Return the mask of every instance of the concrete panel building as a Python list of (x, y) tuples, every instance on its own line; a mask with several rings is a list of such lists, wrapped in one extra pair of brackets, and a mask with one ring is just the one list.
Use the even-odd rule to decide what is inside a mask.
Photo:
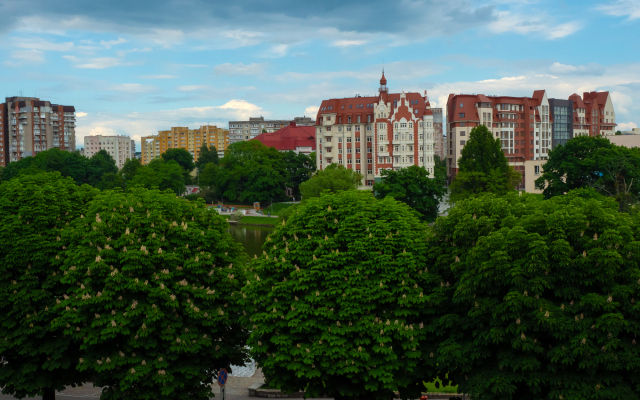
[(88, 136), (84, 138), (84, 155), (89, 158), (101, 150), (107, 151), (114, 159), (118, 168), (122, 168), (127, 160), (135, 158), (135, 142), (128, 136), (121, 135), (117, 136), (106, 136), (96, 135), (94, 136)]
[[(252, 117), (247, 121), (229, 121), (229, 126), (230, 144), (242, 141), (254, 139), (264, 131), (271, 133), (289, 125), (292, 120), (265, 120), (264, 117)], [(297, 126), (314, 126), (316, 122), (309, 117), (303, 116), (305, 117), (297, 117), (293, 119)]]
[(58, 105), (32, 97), (8, 97), (0, 107), (0, 120), (0, 147), (0, 165), (4, 166), (11, 162), (20, 160), (24, 157), (33, 156), (40, 152), (56, 147), (66, 151), (75, 151), (76, 147), (75, 128), (75, 107)]
[(360, 96), (322, 101), (316, 120), (316, 146), (317, 168), (322, 169), (333, 163), (338, 163), (364, 174), (363, 184), (365, 189), (371, 189), (374, 183), (381, 178), (381, 171), (387, 169), (398, 169), (415, 165), (425, 167), (433, 178), (435, 149), (434, 128), (434, 111), (431, 107), (425, 92), (424, 97), (419, 93), (389, 93), (386, 79), (383, 72), (377, 96)]
[(209, 125), (194, 129), (190, 129), (186, 127), (172, 127), (171, 130), (163, 131), (159, 131), (158, 135), (145, 137), (141, 137), (141, 160), (142, 164), (147, 164), (152, 160), (171, 148), (180, 148), (185, 149), (191, 153), (194, 157), (194, 162), (198, 159), (202, 145), (206, 143), (210, 147), (215, 147), (220, 157), (224, 156), (224, 152), (227, 148), (229, 144), (229, 132), (228, 130)]

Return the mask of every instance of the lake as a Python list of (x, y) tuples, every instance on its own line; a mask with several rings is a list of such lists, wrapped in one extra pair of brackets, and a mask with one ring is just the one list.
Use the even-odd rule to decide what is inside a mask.
[(247, 254), (252, 258), (256, 255), (262, 255), (262, 246), (266, 240), (267, 236), (275, 229), (271, 227), (267, 227), (244, 225), (234, 225), (229, 226), (229, 232), (235, 241), (242, 244)]

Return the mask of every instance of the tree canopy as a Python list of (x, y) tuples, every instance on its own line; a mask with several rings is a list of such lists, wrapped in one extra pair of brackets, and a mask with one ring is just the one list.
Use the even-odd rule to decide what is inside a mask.
[(355, 170), (345, 168), (344, 166), (335, 163), (327, 166), (325, 169), (319, 170), (307, 181), (300, 185), (301, 196), (305, 199), (315, 197), (319, 197), (323, 192), (327, 191), (331, 193), (336, 193), (340, 191), (352, 190), (360, 188), (362, 184), (363, 175)]
[(135, 175), (130, 183), (131, 187), (137, 186), (149, 189), (157, 188), (163, 191), (169, 189), (178, 194), (185, 192), (184, 170), (176, 161), (172, 160), (165, 162), (162, 158), (152, 160), (150, 163), (138, 169)]
[(285, 185), (288, 179), (286, 168), (282, 155), (274, 148), (266, 146), (255, 140), (234, 143), (229, 146), (220, 162), (216, 180), (216, 189), (219, 194), (232, 201), (249, 202), (257, 201), (266, 203), (272, 199), (280, 199), (285, 197)]
[(168, 162), (172, 160), (179, 164), (187, 173), (190, 173), (195, 167), (193, 156), (190, 152), (185, 149), (181, 148), (172, 148), (167, 150), (161, 154), (161, 158), (166, 162)]
[(458, 203), (445, 218), (438, 219), (430, 236), (428, 256), (430, 290), (424, 294), (431, 307), (424, 308), (423, 318), (432, 338), (422, 349), (431, 366), (437, 365), (458, 387), (459, 392), (483, 399), (637, 399), (640, 379), (636, 372), (640, 366), (636, 299), (640, 294), (640, 246), (638, 225), (628, 215), (619, 213), (615, 201), (586, 199), (571, 193), (544, 201), (525, 195), (510, 194), (504, 197), (488, 195)]
[(80, 341), (62, 334), (62, 330), (54, 326), (56, 299), (60, 299), (67, 291), (67, 285), (61, 282), (62, 274), (55, 264), (57, 259), (64, 256), (65, 248), (60, 245), (61, 230), (65, 228), (84, 212), (97, 190), (85, 185), (79, 188), (70, 177), (62, 177), (59, 172), (19, 176), (0, 185), (0, 282), (0, 354), (6, 363), (0, 364), (0, 385), (3, 393), (20, 397), (40, 395), (46, 400), (55, 399), (55, 391), (84, 382), (90, 378), (76, 369)]
[(302, 153), (297, 154), (293, 151), (289, 151), (284, 153), (283, 154), (284, 160), (289, 179), (286, 186), (292, 190), (292, 193), (295, 198), (300, 199), (301, 194), (300, 187), (301, 184), (309, 180), (316, 170), (316, 162), (315, 153), (312, 153), (308, 156)]
[(420, 214), (422, 219), (426, 221), (432, 221), (437, 218), (439, 204), (446, 192), (443, 180), (436, 178), (429, 178), (429, 172), (423, 167), (413, 166), (396, 171), (392, 170), (384, 170), (381, 172), (382, 178), (381, 182), (377, 183), (372, 187), (376, 198), (380, 199), (390, 196), (401, 202), (405, 203)]
[(86, 183), (94, 187), (98, 187), (102, 179), (104, 174), (116, 174), (118, 171), (115, 161), (106, 150), (102, 149), (96, 153), (90, 158), (88, 159), (86, 169), (87, 172)]
[(252, 309), (250, 346), (269, 383), (286, 391), (305, 390), (306, 397), (319, 397), (325, 394), (336, 399), (358, 398), (389, 399), (397, 389), (403, 398), (418, 398), (423, 387), (422, 378), (435, 370), (425, 370), (419, 347), (427, 335), (419, 316), (426, 303), (423, 294), (422, 270), (425, 266), (425, 229), (408, 206), (389, 197), (378, 201), (369, 192), (347, 191), (338, 194), (306, 199), (286, 222), (276, 228), (263, 247), (265, 253), (251, 264), (254, 274), (245, 290), (248, 309)]
[(508, 161), (501, 148), (501, 143), (499, 139), (495, 138), (486, 126), (480, 125), (473, 128), (469, 134), (469, 139), (462, 150), (458, 163), (459, 169), (455, 178), (450, 186), (451, 194), (451, 201), (455, 202), (487, 192), (502, 195), (515, 190), (515, 186), (522, 180), (522, 175), (508, 165)]
[(217, 213), (207, 210), (202, 203), (185, 201), (170, 193), (133, 187), (127, 194), (117, 191), (102, 192), (89, 204), (87, 212), (69, 224), (57, 246), (66, 246), (67, 250), (57, 264), (62, 271), (62, 280), (69, 288), (55, 309), (60, 316), (54, 321), (54, 328), (64, 330), (65, 337), (81, 342), (80, 354), (70, 354), (79, 371), (92, 374), (94, 385), (105, 387), (101, 399), (208, 399), (213, 396), (211, 384), (219, 369), (244, 363), (247, 332), (238, 318), (243, 312), (238, 303), (244, 283), (243, 263), (239, 261), (241, 246), (235, 243), (227, 231), (228, 223)]
[(535, 181), (538, 186), (544, 188), (543, 192), (546, 198), (561, 195), (571, 190), (579, 188), (593, 188), (602, 194), (614, 198), (618, 201), (621, 210), (626, 211), (637, 202), (640, 194), (640, 148), (628, 148), (612, 144), (607, 138), (598, 136), (580, 136), (569, 140), (565, 145), (554, 148), (549, 154), (549, 158), (543, 167), (543, 174)]
[(213, 145), (210, 149), (207, 144), (208, 143), (204, 143), (200, 149), (200, 153), (198, 159), (194, 165), (200, 170), (204, 169), (207, 163), (219, 164), (219, 157), (216, 149)]

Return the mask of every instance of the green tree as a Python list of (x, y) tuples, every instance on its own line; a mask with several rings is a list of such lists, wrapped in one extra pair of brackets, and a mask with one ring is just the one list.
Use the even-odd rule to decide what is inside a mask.
[(65, 252), (59, 241), (62, 229), (85, 211), (87, 204), (98, 191), (85, 185), (78, 187), (70, 177), (63, 178), (59, 172), (19, 176), (0, 185), (0, 282), (0, 354), (4, 361), (0, 366), (0, 387), (3, 393), (21, 398), (38, 395), (47, 400), (55, 399), (55, 390), (63, 390), (66, 385), (74, 386), (90, 379), (75, 368), (81, 340), (62, 335), (62, 330), (50, 324), (56, 316), (54, 310), (56, 300), (66, 293), (68, 286), (61, 282), (62, 273), (54, 262)]
[(301, 194), (300, 191), (300, 185), (310, 179), (313, 174), (316, 170), (316, 164), (315, 153), (312, 153), (308, 156), (301, 153), (297, 154), (293, 151), (284, 152), (284, 159), (289, 179), (286, 185), (287, 187), (292, 189), (292, 193), (295, 198), (300, 199)]
[(161, 154), (161, 158), (166, 162), (168, 162), (172, 160), (178, 163), (186, 172), (190, 173), (195, 167), (193, 156), (190, 152), (185, 149), (179, 148), (172, 148)]
[(354, 190), (360, 188), (362, 184), (363, 175), (355, 170), (345, 168), (344, 166), (333, 163), (322, 170), (318, 170), (308, 181), (304, 182), (300, 185), (301, 196), (305, 199), (313, 197), (318, 197), (325, 191), (332, 193), (336, 193), (340, 191)]
[(244, 364), (247, 332), (239, 320), (242, 310), (238, 303), (244, 283), (243, 263), (237, 261), (242, 249), (227, 232), (228, 224), (221, 216), (206, 209), (203, 203), (183, 201), (171, 193), (135, 188), (125, 194), (119, 191), (108, 191), (98, 195), (90, 205), (84, 217), (78, 218), (65, 232), (61, 241), (69, 248), (59, 263), (64, 273), (62, 280), (71, 287), (55, 310), (61, 315), (54, 323), (55, 328), (63, 328), (66, 335), (82, 342), (80, 356), (75, 360), (79, 371), (91, 373), (97, 386), (104, 386), (101, 399), (207, 399), (213, 396), (211, 382), (219, 369)]
[(215, 145), (210, 148), (208, 146), (205, 142), (200, 149), (200, 154), (197, 161), (196, 161), (195, 165), (199, 170), (203, 170), (208, 163), (219, 164), (219, 157)]
[(305, 390), (306, 397), (318, 397), (325, 394), (336, 399), (392, 399), (396, 389), (403, 398), (417, 398), (424, 387), (422, 380), (430, 371), (426, 370), (418, 347), (427, 335), (419, 315), (427, 304), (423, 295), (422, 270), (425, 266), (425, 227), (407, 206), (391, 198), (377, 200), (370, 193), (362, 191), (348, 191), (305, 200), (287, 222), (279, 225), (264, 245), (264, 255), (253, 262), (252, 267), (255, 274), (246, 288), (247, 308), (251, 309), (252, 328), (249, 344), (270, 385), (289, 391)]
[(104, 148), (95, 154), (88, 160), (86, 169), (87, 173), (86, 183), (94, 187), (99, 187), (101, 181), (104, 175), (108, 173), (116, 174), (118, 171), (115, 161)]
[(423, 320), (428, 327), (432, 339), (421, 349), (431, 366), (437, 365), (458, 387), (459, 391), (480, 399), (638, 399), (640, 351), (636, 342), (640, 329), (636, 323), (640, 253), (638, 221), (618, 212), (615, 201), (588, 199), (571, 193), (541, 201), (532, 196), (511, 194), (503, 197), (488, 195), (461, 202), (449, 211), (447, 218), (438, 219), (429, 238), (428, 265), (429, 291), (424, 293), (431, 307), (424, 307)]
[(101, 190), (112, 190), (118, 188), (125, 189), (126, 183), (121, 174), (117, 173), (109, 172), (102, 175), (101, 182), (99, 182), (97, 187)]
[(81, 185), (87, 182), (87, 167), (88, 159), (76, 152), (69, 152), (61, 150), (57, 147), (52, 149), (40, 152), (35, 157), (26, 157), (16, 162), (9, 163), (2, 171), (2, 181), (7, 181), (21, 174), (37, 174), (43, 172), (59, 172), (64, 176), (68, 176), (73, 178), (77, 185)]
[(622, 135), (622, 132), (619, 130), (615, 132), (615, 135)]
[(434, 155), (434, 162), (435, 166), (434, 169), (434, 174), (435, 178), (441, 180), (442, 182), (446, 182), (447, 178), (447, 171), (446, 158), (441, 159), (438, 155)]
[(138, 171), (142, 166), (141, 161), (135, 158), (133, 159), (128, 159), (125, 163), (120, 171), (120, 173), (125, 182), (129, 182), (132, 181)]
[(440, 201), (447, 191), (442, 180), (434, 178), (429, 178), (429, 172), (423, 167), (414, 166), (403, 168), (397, 171), (391, 170), (384, 170), (381, 172), (382, 178), (381, 182), (375, 184), (373, 188), (376, 198), (381, 199), (390, 196), (408, 205), (414, 210), (418, 212), (423, 220), (431, 222), (435, 220), (438, 216), (438, 209)]
[(215, 188), (215, 183), (219, 168), (217, 164), (213, 163), (207, 163), (199, 173), (199, 184), (201, 188)]
[(172, 160), (166, 162), (162, 159), (154, 159), (147, 165), (139, 169), (131, 182), (131, 187), (140, 186), (148, 189), (157, 188), (163, 191), (169, 189), (178, 194), (185, 192), (184, 171), (176, 161)]
[(640, 194), (640, 149), (635, 148), (631, 149), (613, 144), (607, 138), (599, 136), (592, 137), (582, 136), (569, 140), (566, 145), (557, 147), (550, 152), (548, 161), (543, 165), (543, 173), (536, 181), (537, 186), (544, 188), (543, 192), (546, 198), (561, 195), (571, 190), (579, 188), (594, 188), (603, 195), (615, 198), (618, 202), (622, 211), (629, 211), (629, 207), (636, 203)]
[(485, 125), (479, 125), (471, 130), (468, 140), (461, 153), (461, 157), (458, 161), (459, 170), (450, 187), (451, 193), (451, 201), (455, 202), (487, 192), (502, 195), (515, 190), (515, 186), (522, 180), (522, 175), (509, 166), (501, 147), (500, 139), (495, 138)]
[(232, 201), (249, 202), (257, 201), (265, 204), (271, 199), (280, 199), (285, 197), (285, 188), (288, 178), (282, 154), (272, 147), (267, 147), (258, 141), (252, 140), (231, 144), (226, 151), (225, 155), (220, 162), (215, 184), (219, 194)]

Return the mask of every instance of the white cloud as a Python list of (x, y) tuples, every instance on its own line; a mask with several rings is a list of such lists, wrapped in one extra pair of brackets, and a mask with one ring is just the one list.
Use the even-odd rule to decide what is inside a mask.
[(62, 57), (75, 63), (75, 68), (86, 69), (102, 69), (120, 66), (135, 65), (135, 63), (129, 63), (125, 62), (121, 59), (112, 57), (104, 57), (85, 59), (81, 59), (75, 56), (66, 55)]
[(581, 65), (577, 66), (562, 64), (558, 62), (554, 62), (548, 70), (553, 74), (561, 75), (568, 74), (597, 75), (602, 75), (605, 71), (605, 67), (601, 65), (595, 63), (591, 63), (586, 65)]
[(633, 129), (638, 127), (636, 123), (631, 122), (625, 123), (619, 123), (618, 121), (618, 124), (616, 128), (616, 130), (625, 131), (629, 131)]
[(40, 64), (45, 61), (43, 52), (36, 50), (20, 50), (18, 51), (13, 51), (10, 55), (10, 60), (5, 61), (5, 65), (12, 67), (16, 67), (26, 65)]
[(229, 40), (225, 46), (225, 47), (230, 48), (235, 48), (247, 46), (251, 46), (256, 45), (260, 43), (264, 35), (260, 32), (241, 30), (237, 29), (223, 32), (219, 35)]
[(552, 21), (546, 14), (536, 15), (521, 15), (508, 11), (496, 11), (495, 14), (496, 19), (488, 26), (494, 33), (501, 33), (512, 32), (524, 35), (537, 34), (548, 39), (558, 39), (572, 34), (581, 29), (581, 24), (575, 21), (554, 25)]
[(148, 93), (152, 92), (157, 91), (157, 87), (150, 85), (144, 85), (136, 83), (124, 83), (120, 84), (114, 84), (107, 87), (107, 90), (119, 92), (130, 93), (135, 94)]
[(143, 79), (157, 79), (155, 80), (162, 79), (174, 79), (179, 78), (175, 75), (165, 75), (161, 74), (159, 75), (145, 75), (140, 77)]
[(227, 63), (222, 64), (214, 66), (214, 73), (221, 75), (257, 75), (263, 72), (267, 64), (259, 63), (255, 63), (247, 64), (239, 63), (235, 64)]
[(318, 113), (319, 109), (319, 107), (317, 106), (310, 106), (305, 109), (305, 115), (315, 115)]
[(610, 92), (611, 99), (614, 104), (614, 109), (616, 114), (621, 113), (625, 113), (625, 114), (629, 113), (630, 108), (633, 106), (633, 99), (628, 95), (622, 93), (617, 91)]
[(176, 89), (179, 91), (184, 92), (188, 92), (202, 90), (209, 88), (205, 85), (187, 85), (185, 86), (180, 86)]
[(263, 52), (262, 56), (266, 58), (277, 58), (284, 57), (287, 53), (289, 46), (286, 44), (280, 44), (272, 46), (268, 51)]
[(640, 0), (619, 0), (612, 3), (596, 7), (597, 10), (605, 12), (606, 14), (619, 17), (624, 16), (628, 16), (628, 20), (634, 20), (640, 18)]
[(135, 48), (127, 50), (121, 50), (117, 52), (117, 54), (119, 57), (123, 57), (127, 54), (131, 53), (146, 52), (151, 52), (152, 50), (151, 48), (147, 47), (143, 48)]
[(115, 45), (126, 43), (129, 41), (125, 39), (120, 37), (116, 40), (106, 41), (100, 41), (100, 45), (101, 45), (108, 49)]
[(75, 113), (75, 115), (77, 118), (82, 118), (87, 116), (89, 114), (85, 112), (79, 112)]
[(21, 48), (28, 49), (46, 51), (50, 51), (67, 52), (71, 51), (75, 49), (74, 42), (55, 43), (49, 42), (43, 39), (37, 38), (19, 38), (15, 39), (10, 43), (14, 46)]
[(170, 48), (176, 45), (182, 44), (185, 40), (187, 35), (182, 30), (174, 29), (153, 29), (148, 32), (137, 36), (143, 40), (147, 40), (157, 44), (164, 48)]
[(368, 42), (365, 40), (337, 40), (332, 43), (332, 45), (338, 47), (359, 46), (366, 44)]

